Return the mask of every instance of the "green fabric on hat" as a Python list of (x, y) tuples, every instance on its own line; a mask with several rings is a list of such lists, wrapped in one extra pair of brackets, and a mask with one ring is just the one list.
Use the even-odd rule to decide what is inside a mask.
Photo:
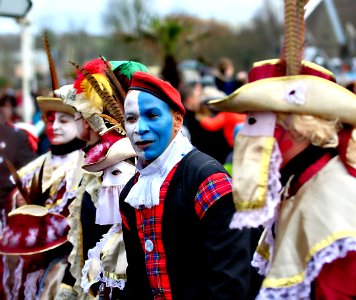
[(115, 70), (117, 68), (121, 65), (128, 62), (129, 61), (109, 61), (112, 67), (112, 70)]
[(144, 65), (140, 63), (133, 61), (110, 61), (111, 64), (113, 68), (113, 72), (115, 69), (115, 73), (122, 75), (126, 77), (131, 80), (133, 74), (137, 71), (148, 72), (148, 68)]

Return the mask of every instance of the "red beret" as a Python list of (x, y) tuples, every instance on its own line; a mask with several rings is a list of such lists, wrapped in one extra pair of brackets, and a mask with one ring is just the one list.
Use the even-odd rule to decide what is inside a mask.
[(132, 82), (129, 90), (136, 90), (146, 92), (151, 94), (165, 102), (171, 107), (178, 110), (183, 114), (185, 114), (185, 109), (182, 103), (180, 94), (172, 85), (167, 82), (156, 77), (143, 72), (138, 71), (134, 73), (132, 78)]

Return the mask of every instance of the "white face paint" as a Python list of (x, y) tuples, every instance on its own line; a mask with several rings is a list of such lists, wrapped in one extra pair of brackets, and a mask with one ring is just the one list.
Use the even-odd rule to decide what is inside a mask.
[(124, 106), (125, 112), (125, 129), (134, 149), (141, 160), (152, 161), (161, 155), (170, 143), (173, 135), (173, 119), (169, 105), (160, 99), (146, 92), (138, 91), (134, 90), (129, 92), (126, 98)]
[(66, 113), (60, 112), (47, 112), (46, 132), (48, 137), (51, 144), (56, 145), (66, 144), (72, 140), (77, 136), (77, 131), (75, 123), (73, 116)]
[(122, 161), (109, 167), (103, 171), (103, 177), (102, 186), (107, 186), (105, 187), (114, 186), (125, 185), (128, 181), (135, 173), (135, 167), (127, 162)]

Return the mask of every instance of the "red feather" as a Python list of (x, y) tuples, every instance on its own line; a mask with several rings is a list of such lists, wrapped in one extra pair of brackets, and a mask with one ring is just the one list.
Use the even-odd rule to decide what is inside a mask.
[[(106, 67), (105, 62), (100, 58), (96, 58), (86, 63), (82, 68), (84, 69), (89, 73), (93, 75), (94, 74), (101, 74), (105, 75), (105, 71), (104, 71)], [(74, 88), (78, 89), (77, 90), (78, 95), (79, 94), (83, 92), (81, 85), (82, 82), (85, 78), (84, 74), (79, 70), (77, 70), (77, 74), (76, 79), (74, 83)]]

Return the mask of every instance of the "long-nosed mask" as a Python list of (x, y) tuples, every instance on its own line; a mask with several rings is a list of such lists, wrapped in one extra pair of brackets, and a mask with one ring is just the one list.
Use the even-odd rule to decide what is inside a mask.
[(279, 168), (281, 161), (281, 155), (274, 133), (276, 122), (276, 114), (269, 112), (249, 113), (244, 125), (235, 138), (234, 152), (233, 157), (233, 196), (236, 209), (237, 210), (230, 224), (230, 228), (255, 227), (265, 224), (273, 215), (280, 198), (279, 193), (281, 186), (279, 179), (280, 175)]

